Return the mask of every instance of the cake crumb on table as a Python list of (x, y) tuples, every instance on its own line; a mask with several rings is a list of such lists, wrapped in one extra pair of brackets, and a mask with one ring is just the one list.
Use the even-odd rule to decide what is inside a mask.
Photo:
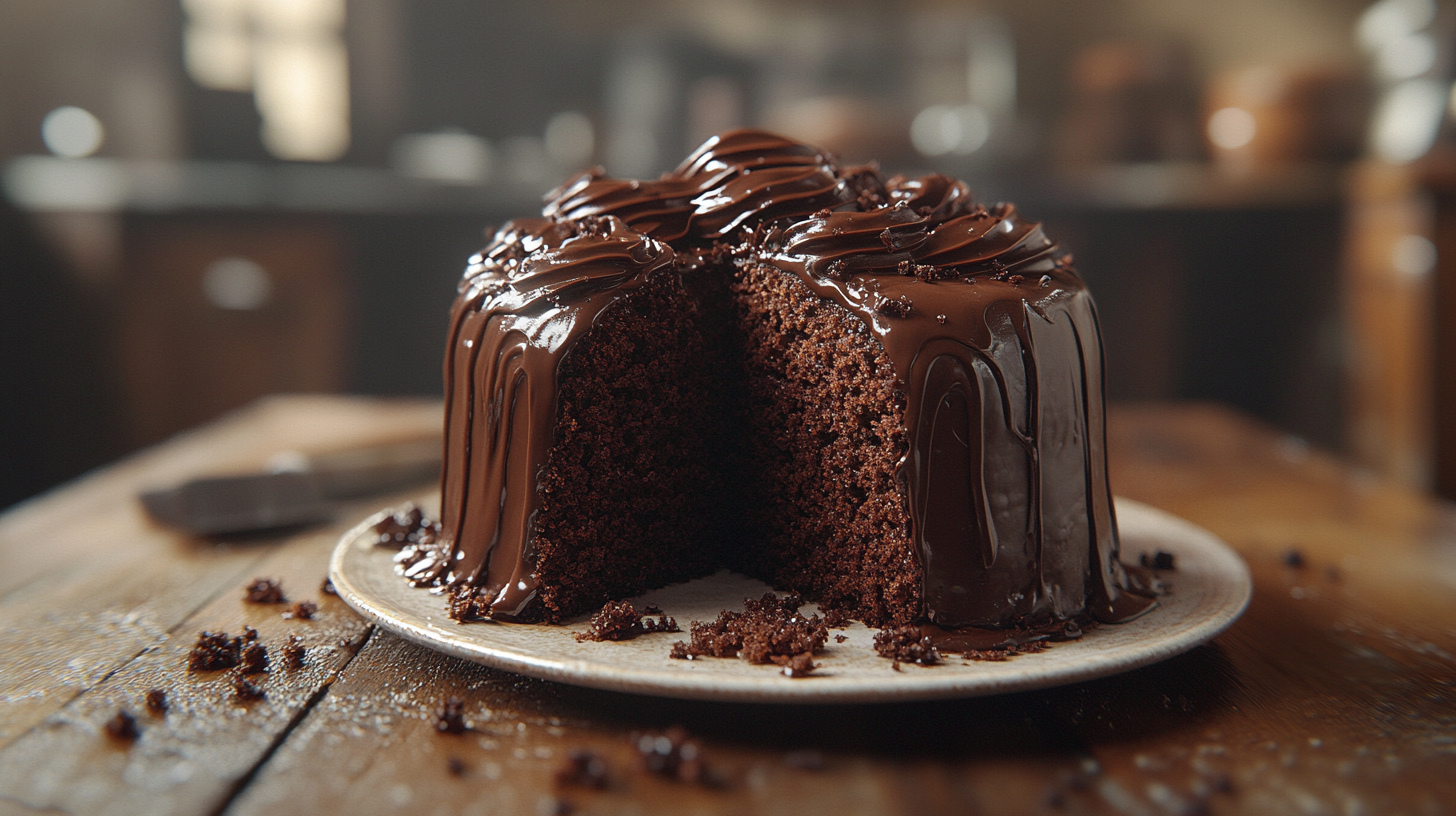
[(632, 742), (639, 755), (642, 769), (650, 773), (683, 782), (708, 786), (721, 786), (721, 780), (714, 774), (710, 773), (705, 761), (701, 746), (682, 726), (673, 726), (662, 732), (641, 732), (632, 734)]
[(554, 778), (558, 785), (582, 787), (601, 790), (608, 787), (610, 782), (610, 771), (606, 760), (594, 751), (582, 748), (572, 748), (568, 754), (566, 761), (556, 772)]
[(290, 634), (288, 642), (281, 648), (282, 661), (285, 668), (296, 670), (304, 667), (305, 648), (302, 644), (302, 638), (296, 635)]
[(305, 600), (297, 603), (291, 609), (281, 613), (281, 618), (288, 619), (312, 620), (318, 608), (314, 602)]
[(463, 713), (464, 703), (459, 697), (452, 697), (447, 699), (436, 715), (436, 730), (441, 733), (460, 734), (469, 729)]
[(250, 702), (263, 699), (266, 695), (263, 689), (251, 682), (243, 674), (236, 674), (232, 682), (232, 690), (235, 699), (242, 702)]
[(169, 707), (169, 703), (165, 691), (158, 689), (150, 689), (145, 696), (145, 705), (149, 712), (158, 715), (165, 714)]
[(121, 710), (105, 724), (105, 729), (109, 736), (120, 741), (131, 742), (139, 738), (139, 733), (134, 716), (125, 710)]
[(241, 639), (230, 638), (226, 633), (215, 633), (203, 631), (199, 635), (196, 643), (189, 653), (188, 660), (188, 670), (193, 672), (202, 671), (214, 671), (232, 668), (238, 664), (241, 647)]
[(268, 672), (269, 660), (266, 646), (252, 641), (241, 650), (238, 663), (238, 670), (240, 674), (249, 675)]
[(283, 593), (281, 581), (269, 578), (255, 578), (245, 589), (245, 602), (255, 604), (279, 604), (286, 603), (287, 599)]

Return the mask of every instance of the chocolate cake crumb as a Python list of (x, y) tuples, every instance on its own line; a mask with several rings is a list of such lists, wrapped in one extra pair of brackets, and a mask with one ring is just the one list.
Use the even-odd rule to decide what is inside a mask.
[(268, 578), (255, 578), (245, 589), (245, 602), (255, 604), (280, 604), (288, 602), (281, 589), (281, 581)]
[(450, 697), (436, 715), (436, 730), (441, 733), (460, 734), (469, 729), (463, 715), (464, 703), (459, 697)]
[(680, 659), (702, 656), (725, 657), (742, 657), (755, 664), (778, 662), (800, 655), (809, 655), (823, 647), (828, 637), (828, 630), (822, 618), (815, 616), (805, 617), (798, 611), (803, 602), (800, 596), (793, 594), (781, 599), (772, 593), (767, 593), (758, 600), (744, 599), (745, 612), (724, 610), (713, 623), (693, 622), (690, 627), (690, 643), (675, 643), (669, 656)]
[(642, 614), (646, 615), (661, 616), (665, 614), (663, 610), (654, 604), (649, 604), (642, 609)]
[(408, 503), (373, 527), (378, 537), (376, 543), (380, 546), (390, 546), (398, 548), (427, 545), (434, 542), (440, 529), (439, 523), (427, 517), (419, 506)]
[(337, 596), (337, 592), (330, 578), (325, 577), (320, 586), (320, 592), (325, 595), (333, 596)]
[(834, 634), (834, 640), (838, 643), (843, 643), (847, 641), (848, 637), (842, 634)]
[(165, 692), (160, 689), (152, 689), (147, 692), (144, 699), (147, 710), (155, 715), (163, 715), (169, 709), (169, 704)]
[(875, 307), (875, 311), (883, 316), (898, 318), (907, 318), (913, 310), (913, 302), (906, 296), (902, 295), (896, 298), (883, 298)]
[(457, 777), (463, 777), (468, 769), (466, 763), (458, 757), (451, 755), (447, 760), (447, 772), (451, 775)]
[(826, 768), (825, 758), (820, 751), (809, 749), (790, 752), (784, 758), (784, 765), (800, 770), (816, 772), (822, 771)]
[(1143, 553), (1139, 555), (1139, 563), (1145, 568), (1161, 571), (1171, 571), (1175, 569), (1175, 556), (1171, 553), (1157, 549), (1153, 554)]
[(282, 662), (286, 669), (295, 670), (303, 668), (306, 650), (302, 643), (302, 637), (290, 634), (288, 642), (281, 649)]
[(282, 613), (281, 617), (285, 619), (289, 619), (312, 620), (318, 608), (316, 604), (310, 601), (301, 601), (294, 605), (292, 609)]
[(1290, 548), (1283, 553), (1282, 560), (1285, 565), (1295, 569), (1303, 569), (1306, 565), (1306, 560), (1302, 551), (1296, 548)]
[(239, 657), (238, 668), (239, 674), (248, 675), (268, 672), (269, 660), (266, 646), (255, 642), (250, 642), (242, 648)]
[(237, 665), (241, 648), (241, 639), (230, 639), (226, 633), (215, 633), (203, 631), (189, 654), (188, 663), (188, 671), (214, 671), (232, 668)]
[(250, 702), (260, 700), (266, 696), (264, 690), (250, 681), (243, 674), (238, 674), (233, 677), (232, 688), (235, 699), (242, 702)]
[(259, 636), (257, 631), (251, 627), (245, 626), (243, 634), (240, 639), (244, 642), (250, 642), (257, 641)]
[(772, 661), (782, 666), (782, 673), (787, 677), (796, 679), (809, 676), (815, 669), (817, 665), (813, 663), (809, 652), (803, 652), (789, 657), (783, 657), (775, 656)]
[(116, 715), (105, 724), (106, 731), (113, 738), (121, 741), (130, 742), (136, 740), (139, 736), (139, 730), (136, 724), (135, 717), (124, 709), (119, 711)]
[(880, 656), (893, 660), (893, 668), (898, 669), (900, 662), (908, 662), (924, 666), (933, 665), (940, 662), (940, 655), (929, 636), (922, 633), (918, 626), (905, 625), (883, 629), (874, 636), (874, 649)]
[(600, 790), (609, 787), (609, 768), (606, 760), (593, 751), (582, 748), (572, 748), (568, 754), (566, 762), (555, 772), (555, 780), (558, 785), (583, 787)]
[(642, 768), (651, 773), (686, 783), (712, 785), (716, 781), (708, 772), (699, 742), (691, 738), (685, 729), (679, 726), (672, 726), (662, 733), (654, 732), (637, 733), (632, 736), (632, 742), (639, 754)]
[(821, 607), (821, 613), (824, 623), (827, 628), (834, 629), (845, 628), (849, 626), (852, 621), (849, 610), (843, 608), (833, 607), (825, 609)]
[(631, 639), (643, 634), (658, 632), (681, 632), (674, 618), (662, 616), (656, 620), (647, 619), (628, 601), (609, 602), (590, 619), (587, 632), (573, 633), (576, 642), (593, 641), (617, 641)]

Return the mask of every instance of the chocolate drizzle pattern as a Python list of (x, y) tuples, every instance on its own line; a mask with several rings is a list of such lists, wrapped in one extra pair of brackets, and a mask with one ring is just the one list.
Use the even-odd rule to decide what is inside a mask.
[(923, 572), (923, 618), (941, 626), (1016, 625), (1088, 615), (1103, 622), (1129, 619), (1155, 604), (1121, 565), (1106, 470), (1101, 351), (1095, 308), (1081, 280), (1036, 223), (1023, 220), (1011, 205), (980, 206), (963, 183), (940, 175), (882, 180), (873, 168), (840, 169), (824, 152), (766, 133), (740, 130), (711, 139), (674, 171), (655, 181), (625, 181), (585, 172), (548, 195), (543, 217), (509, 223), (467, 270), (452, 316), (445, 370), (447, 405), (442, 531), (437, 543), (400, 567), (416, 585), (469, 588), (496, 619), (518, 619), (536, 594), (531, 543), (536, 481), (552, 443), (557, 371), (564, 355), (611, 303), (682, 258), (715, 243), (735, 243), (733, 263), (769, 262), (860, 318), (886, 350), (906, 397), (907, 452), (901, 466)]

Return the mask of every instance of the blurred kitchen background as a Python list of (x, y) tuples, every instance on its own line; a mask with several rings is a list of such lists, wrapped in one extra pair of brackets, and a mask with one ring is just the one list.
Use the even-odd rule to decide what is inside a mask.
[(1355, 459), (1373, 474), (1456, 494), (1456, 120), (1452, 113), (1456, 5), (1434, 0), (986, 0), (979, 2), (536, 0), (0, 0), (0, 507), (274, 391), (437, 395), (446, 316), (465, 258), (484, 242), (483, 228), (538, 210), (541, 194), (571, 173), (598, 163), (615, 175), (650, 177), (671, 168), (708, 134), (738, 126), (765, 126), (896, 172), (941, 171), (966, 177), (983, 201), (1010, 199), (1073, 252), (1100, 305), (1106, 335), (1110, 397), (1117, 400), (1211, 399), (1247, 411), (1289, 432), (1291, 456), (1312, 444)]

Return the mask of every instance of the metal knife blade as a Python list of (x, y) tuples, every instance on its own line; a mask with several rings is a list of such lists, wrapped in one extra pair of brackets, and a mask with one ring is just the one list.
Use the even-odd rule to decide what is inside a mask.
[(170, 488), (145, 491), (140, 496), (141, 503), (153, 520), (200, 536), (254, 531), (319, 522), (331, 519), (340, 501), (402, 489), (440, 476), (441, 443), (438, 437), (305, 456), (294, 453), (273, 459), (294, 462), (292, 469), (239, 475), (196, 478)]

